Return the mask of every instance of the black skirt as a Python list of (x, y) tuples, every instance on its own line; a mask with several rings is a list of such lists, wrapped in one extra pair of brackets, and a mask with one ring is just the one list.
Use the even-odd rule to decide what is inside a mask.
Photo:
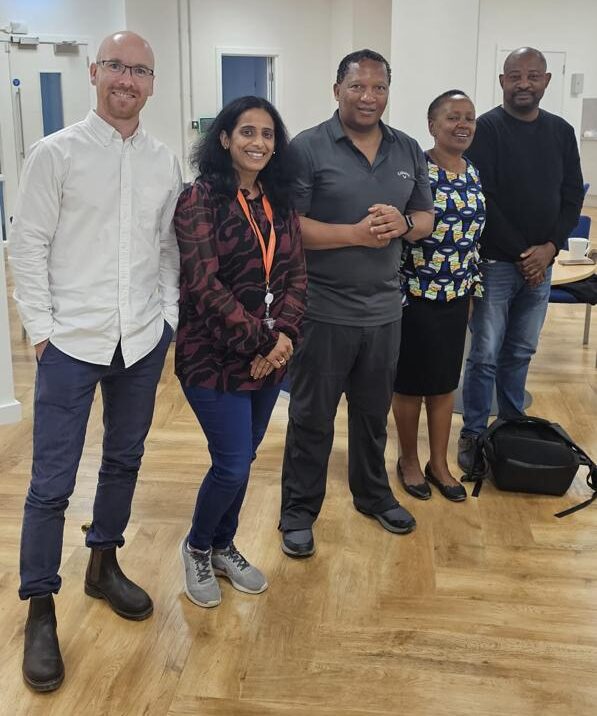
[(469, 295), (447, 302), (409, 297), (409, 304), (403, 309), (401, 343), (394, 391), (399, 394), (427, 396), (438, 395), (453, 392), (458, 386), (463, 358), (469, 303)]

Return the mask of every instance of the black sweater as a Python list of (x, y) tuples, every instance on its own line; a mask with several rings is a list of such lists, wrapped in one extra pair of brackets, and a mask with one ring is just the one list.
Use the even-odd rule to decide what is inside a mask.
[(519, 260), (520, 254), (530, 246), (552, 242), (558, 250), (563, 247), (572, 230), (577, 224), (584, 196), (579, 154), (573, 128), (562, 118), (542, 110), (536, 120), (527, 122), (515, 119), (501, 107), (497, 107), (478, 117), (476, 133), (467, 155), (479, 171), (484, 194), (487, 202), (487, 221), (480, 243), (481, 257), (512, 262)]

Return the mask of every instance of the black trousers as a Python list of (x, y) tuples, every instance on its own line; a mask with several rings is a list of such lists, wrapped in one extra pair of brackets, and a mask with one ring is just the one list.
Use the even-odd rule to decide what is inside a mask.
[(359, 327), (323, 323), (305, 320), (303, 339), (290, 365), (290, 403), (282, 479), (282, 501), (280, 530), (304, 529), (311, 526), (319, 514), (325, 495), (328, 463), (333, 441), (335, 416), (342, 393), (346, 393), (348, 405), (349, 483), (355, 507), (368, 514), (382, 512), (398, 504), (389, 486), (384, 455), (387, 438), (387, 417), (391, 402), (400, 342), (400, 321), (381, 326)]

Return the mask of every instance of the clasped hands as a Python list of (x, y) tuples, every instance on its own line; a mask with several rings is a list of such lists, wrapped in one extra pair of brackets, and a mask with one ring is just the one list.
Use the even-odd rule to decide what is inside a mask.
[(542, 283), (544, 279), (546, 269), (551, 263), (556, 253), (555, 246), (550, 242), (539, 245), (534, 245), (530, 247), (520, 255), (520, 261), (517, 262), (517, 266), (525, 279), (533, 289)]
[(384, 248), (394, 239), (401, 237), (409, 228), (403, 215), (396, 207), (385, 204), (374, 204), (368, 210), (368, 214), (361, 221), (353, 225), (355, 244), (375, 248)]
[(250, 375), (255, 381), (264, 378), (272, 372), (285, 366), (291, 358), (293, 354), (293, 347), (292, 342), (288, 336), (280, 331), (277, 343), (273, 349), (265, 356), (258, 354), (251, 362), (251, 368)]

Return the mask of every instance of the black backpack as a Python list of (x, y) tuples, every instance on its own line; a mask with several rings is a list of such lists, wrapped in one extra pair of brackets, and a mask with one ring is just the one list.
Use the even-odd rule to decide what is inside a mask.
[(462, 480), (476, 482), (472, 496), (479, 496), (482, 480), (488, 475), (480, 475), (484, 455), (491, 470), (492, 479), (498, 489), (508, 491), (562, 496), (568, 490), (580, 465), (588, 466), (587, 485), (595, 491), (589, 500), (555, 515), (557, 517), (563, 517), (587, 506), (597, 498), (597, 467), (588, 455), (575, 443), (561, 426), (541, 418), (526, 416), (508, 420), (496, 419), (477, 439), (477, 448), (473, 464)]

